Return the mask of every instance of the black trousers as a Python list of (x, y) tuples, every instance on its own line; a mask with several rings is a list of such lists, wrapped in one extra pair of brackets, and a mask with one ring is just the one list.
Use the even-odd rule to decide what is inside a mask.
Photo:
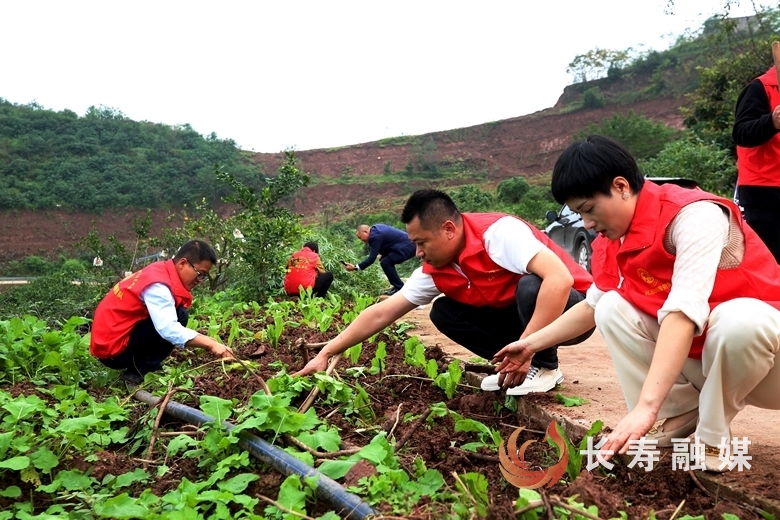
[[(542, 280), (536, 275), (529, 274), (522, 277), (518, 283), (515, 295), (516, 304), (504, 308), (476, 307), (463, 304), (445, 296), (435, 300), (430, 315), (431, 320), (438, 330), (454, 341), (482, 358), (491, 359), (500, 350), (509, 343), (518, 340), (530, 321), (536, 306), (537, 299)], [(558, 367), (557, 346), (535, 353), (530, 364), (542, 368), (554, 369)], [(584, 299), (585, 295), (572, 289), (565, 308), (567, 310)], [(570, 345), (580, 343), (592, 335), (594, 328), (580, 336), (561, 344)]]
[(394, 289), (399, 290), (403, 287), (403, 282), (395, 269), (395, 265), (405, 262), (414, 256), (414, 252), (410, 257), (407, 252), (397, 251), (392, 251), (386, 255), (384, 255), (380, 261), (380, 265), (389, 282)]
[(319, 297), (325, 297), (329, 288), (333, 281), (333, 273), (325, 271), (325, 273), (319, 274), (316, 278), (312, 291), (313, 295)]
[(744, 219), (771, 251), (776, 261), (780, 264), (780, 188), (776, 187), (744, 186), (739, 186), (738, 191), (740, 204), (744, 209)]
[[(113, 358), (100, 360), (104, 365), (117, 370), (125, 369), (129, 372), (141, 375), (161, 369), (161, 364), (172, 352), (174, 345), (163, 339), (155, 329), (150, 317), (136, 324), (131, 333), (126, 349)], [(177, 307), (177, 321), (184, 326), (187, 326), (189, 315), (187, 309), (183, 307)]]

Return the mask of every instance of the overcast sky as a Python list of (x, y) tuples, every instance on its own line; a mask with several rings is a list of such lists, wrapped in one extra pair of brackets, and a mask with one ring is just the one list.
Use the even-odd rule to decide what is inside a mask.
[[(553, 106), (572, 77), (565, 70), (574, 57), (594, 48), (623, 50), (629, 47), (664, 50), (687, 28), (697, 29), (706, 18), (721, 11), (727, 0), (674, 0), (674, 15), (663, 0), (392, 1), (167, 1), (61, 1), (7, 0), (0, 2), (0, 97), (19, 105), (34, 101), (51, 110), (70, 109), (82, 116), (90, 105), (116, 108), (130, 118), (174, 125), (188, 123), (199, 133), (234, 139), (242, 149), (275, 152), (290, 147), (300, 150), (341, 146), (396, 136), (456, 128), (523, 115)], [(731, 10), (734, 15), (753, 14), (749, 1)]]

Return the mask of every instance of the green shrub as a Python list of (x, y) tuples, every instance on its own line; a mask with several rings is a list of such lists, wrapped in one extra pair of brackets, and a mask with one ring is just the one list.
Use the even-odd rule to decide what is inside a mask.
[(493, 195), (484, 191), (476, 185), (466, 185), (451, 191), (449, 193), (459, 210), (463, 212), (481, 212), (488, 211), (495, 206), (495, 201)]
[(671, 143), (654, 158), (646, 161), (641, 160), (637, 163), (644, 174), (653, 177), (683, 177), (695, 180), (702, 189), (729, 197), (733, 193), (737, 172), (735, 163), (728, 150), (721, 148), (716, 144), (709, 144), (694, 138), (694, 140), (679, 140)]
[(515, 204), (519, 203), (532, 187), (524, 177), (514, 177), (498, 183), (497, 190), (497, 201), (508, 204)]
[(602, 120), (599, 124), (589, 123), (586, 129), (574, 135), (574, 140), (583, 140), (592, 134), (598, 134), (610, 137), (618, 141), (636, 158), (650, 158), (662, 150), (666, 144), (673, 140), (680, 132), (661, 123), (657, 123), (639, 114), (630, 111), (626, 114), (615, 114), (610, 118)]
[(605, 106), (606, 100), (599, 87), (595, 86), (591, 88), (586, 90), (582, 95), (582, 104), (583, 108), (599, 108)]

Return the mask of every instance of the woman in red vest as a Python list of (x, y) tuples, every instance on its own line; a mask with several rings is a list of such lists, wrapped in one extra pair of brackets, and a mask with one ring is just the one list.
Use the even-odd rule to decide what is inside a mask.
[(114, 369), (125, 370), (121, 377), (130, 383), (139, 384), (143, 379), (143, 374), (160, 369), (162, 361), (169, 356), (175, 346), (202, 347), (223, 358), (233, 357), (230, 349), (211, 338), (186, 328), (188, 320), (188, 309), (192, 302), (191, 289), (209, 277), (209, 272), (217, 260), (215, 251), (205, 241), (193, 240), (183, 245), (172, 260), (156, 262), (127, 277), (115, 285), (99, 304), (95, 312), (91, 331), (90, 352), (105, 365)]
[(780, 229), (777, 225), (780, 221), (780, 92), (778, 88), (778, 78), (774, 65), (768, 71), (747, 85), (740, 94), (737, 103), (735, 119), (732, 135), (737, 146), (738, 186), (738, 195), (739, 203), (744, 209), (744, 218), (767, 245), (777, 261), (780, 262)]
[(600, 447), (608, 453), (627, 453), (629, 442), (643, 438), (657, 441), (657, 446), (672, 446), (672, 440), (693, 434), (706, 455), (690, 462), (693, 468), (714, 471), (732, 469), (730, 421), (746, 404), (780, 410), (780, 365), (774, 361), (780, 346), (780, 267), (754, 231), (742, 221), (739, 210), (731, 201), (700, 190), (689, 190), (670, 184), (659, 186), (644, 179), (631, 155), (614, 140), (592, 135), (585, 142), (576, 142), (563, 152), (553, 169), (552, 188), (555, 199), (582, 215), (585, 226), (599, 233), (593, 244), (593, 283), (585, 299), (550, 325), (497, 353), (500, 368), (524, 362), (529, 356), (597, 324), (610, 350), (629, 410)]
[(306, 242), (301, 250), (292, 254), (287, 263), (287, 272), (284, 281), (284, 289), (289, 296), (297, 296), (301, 287), (305, 289), (312, 288), (312, 295), (319, 297), (325, 297), (333, 279), (333, 274), (325, 270), (318, 254), (318, 244), (314, 242)]

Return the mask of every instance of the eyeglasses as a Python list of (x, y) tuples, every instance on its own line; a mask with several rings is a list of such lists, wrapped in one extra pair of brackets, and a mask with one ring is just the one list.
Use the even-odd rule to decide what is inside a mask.
[(207, 279), (210, 279), (210, 276), (208, 272), (203, 272), (196, 268), (193, 264), (188, 258), (187, 261), (192, 268), (197, 274), (196, 279), (199, 283)]

